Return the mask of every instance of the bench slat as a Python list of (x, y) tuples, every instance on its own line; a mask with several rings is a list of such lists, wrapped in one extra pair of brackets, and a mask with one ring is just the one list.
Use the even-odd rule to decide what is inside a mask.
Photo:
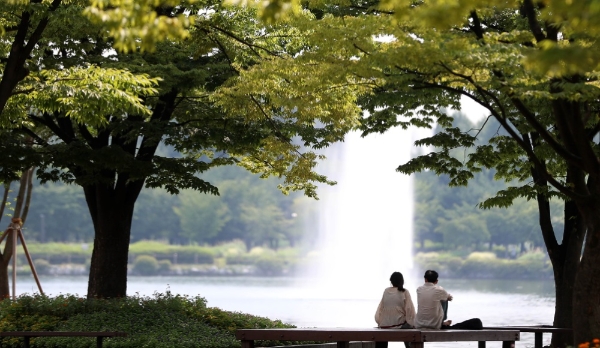
[(484, 329), (497, 330), (517, 330), (523, 332), (530, 332), (535, 333), (539, 332), (544, 333), (571, 332), (574, 330), (568, 328), (559, 328), (548, 326), (503, 326), (501, 327), (484, 327)]
[(128, 333), (122, 332), (76, 332), (54, 331), (7, 331), (5, 332), (0, 332), (0, 336), (9, 337), (126, 337)]
[(437, 330), (425, 331), (422, 331), (422, 342), (441, 342), (464, 341), (518, 341), (520, 337), (519, 331), (515, 330)]
[(236, 338), (243, 341), (264, 340), (297, 341), (325, 341), (332, 342), (365, 341), (427, 342), (454, 341), (515, 341), (519, 340), (520, 334), (518, 330), (429, 330), (407, 329), (364, 329), (342, 328), (315, 328), (311, 329), (299, 328), (291, 328), (289, 329), (239, 329), (236, 333)]
[(307, 329), (291, 328), (289, 329), (239, 329), (236, 333), (236, 338), (240, 340), (267, 340), (302, 341), (327, 341), (331, 342), (350, 341), (398, 341), (417, 342), (420, 338), (420, 330), (392, 329), (347, 329), (343, 328), (337, 329)]

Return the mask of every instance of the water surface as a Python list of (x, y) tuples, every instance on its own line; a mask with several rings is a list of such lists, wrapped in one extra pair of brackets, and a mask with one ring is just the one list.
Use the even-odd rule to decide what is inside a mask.
[[(379, 284), (376, 290), (365, 291), (359, 281), (324, 289), (309, 279), (240, 277), (129, 277), (128, 294), (151, 295), (156, 292), (163, 293), (168, 290), (175, 294), (200, 295), (206, 299), (209, 306), (276, 319), (302, 327), (371, 327), (376, 326), (373, 317), (382, 292), (387, 284)], [(454, 297), (449, 309), (449, 318), (457, 322), (476, 317), (481, 318), (485, 326), (520, 325), (551, 325), (554, 312), (554, 287), (552, 281), (468, 280), (448, 280), (439, 281)], [(74, 294), (85, 296), (87, 285), (87, 277), (42, 277), (41, 282), (47, 295)], [(17, 283), (17, 294), (37, 292), (37, 287), (32, 278), (18, 278)], [(427, 343), (426, 348), (477, 347), (477, 343)], [(523, 333), (516, 347), (533, 347), (534, 334)], [(408, 281), (406, 287), (414, 296), (417, 281)], [(487, 347), (501, 347), (500, 343), (490, 342)], [(550, 336), (544, 335), (544, 344), (549, 344)], [(404, 347), (400, 344), (390, 344), (390, 347)]]

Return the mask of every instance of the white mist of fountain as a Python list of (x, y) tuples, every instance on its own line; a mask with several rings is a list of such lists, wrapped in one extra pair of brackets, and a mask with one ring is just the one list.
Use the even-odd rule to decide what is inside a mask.
[(328, 155), (323, 171), (330, 179), (338, 182), (336, 186), (319, 188), (319, 227), (318, 259), (309, 272), (317, 289), (350, 299), (361, 298), (378, 298), (385, 287), (389, 285), (389, 277), (393, 271), (402, 271), (408, 284), (412, 261), (413, 194), (411, 178), (395, 171), (396, 166), (409, 161), (414, 142), (413, 133), (409, 130), (394, 129), (382, 134), (373, 134), (361, 139), (359, 132), (349, 134), (344, 143), (338, 144)]

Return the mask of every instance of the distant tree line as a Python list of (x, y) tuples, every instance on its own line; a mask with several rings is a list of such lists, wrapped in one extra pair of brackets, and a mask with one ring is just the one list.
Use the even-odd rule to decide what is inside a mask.
[[(518, 199), (508, 208), (480, 209), (479, 204), (510, 184), (503, 181), (495, 180), (495, 170), (483, 170), (477, 174), (467, 187), (450, 187), (448, 175), (436, 175), (432, 170), (414, 174), (415, 190), (414, 239), (418, 250), (454, 250), (458, 249), (473, 250), (492, 250), (495, 246), (506, 250), (507, 255), (499, 256), (515, 256), (525, 251), (527, 245), (532, 248), (544, 247), (544, 243), (540, 232), (538, 210), (535, 200)], [(479, 129), (484, 121), (474, 125), (465, 115), (456, 112), (453, 116), (455, 126), (462, 129)], [(502, 132), (500, 126), (496, 127), (487, 125), (478, 139), (482, 142), (494, 135), (490, 133)], [(562, 238), (563, 222), (560, 215), (553, 220), (554, 230), (561, 234), (556, 238)], [(550, 202), (557, 207), (553, 211), (560, 211), (563, 204), (557, 199)], [(455, 153), (456, 158), (468, 159), (469, 153)], [(495, 123), (492, 119), (487, 123)]]
[[(301, 203), (311, 200), (298, 194), (283, 195), (277, 188), (277, 183), (270, 179), (264, 180), (237, 167), (225, 167), (216, 169), (209, 174), (211, 182), (218, 182), (221, 196), (214, 196), (191, 190), (184, 190), (178, 195), (172, 195), (161, 189), (144, 189), (136, 205), (132, 228), (131, 243), (142, 240), (166, 240), (173, 244), (213, 244), (237, 239), (243, 240), (249, 250), (252, 246), (263, 245), (276, 249), (282, 246), (294, 246), (303, 237), (301, 218)], [(83, 194), (78, 186), (59, 183), (48, 183), (34, 187), (29, 219), (25, 231), (26, 238), (42, 242), (92, 242), (94, 234), (92, 223)]]
[[(277, 189), (276, 179), (262, 179), (237, 167), (214, 168), (205, 175), (205, 179), (218, 184), (220, 195), (215, 196), (191, 190), (184, 190), (178, 195), (172, 195), (161, 189), (144, 189), (136, 205), (132, 229), (131, 242), (146, 240), (165, 240), (172, 244), (216, 244), (237, 239), (244, 241), (248, 250), (254, 246), (266, 246), (273, 249), (315, 242), (317, 230), (313, 223), (318, 218), (314, 200), (299, 193), (284, 195)], [(502, 246), (507, 252), (506, 256), (514, 256), (524, 250), (526, 245), (532, 247), (543, 247), (535, 203), (519, 199), (511, 208), (483, 210), (478, 207), (479, 203), (508, 184), (494, 180), (494, 171), (487, 170), (476, 174), (476, 179), (467, 187), (448, 187), (448, 177), (430, 172), (414, 174), (415, 195), (414, 224), (414, 238), (416, 249), (421, 251), (456, 250), (490, 250), (495, 246)], [(42, 242), (92, 242), (94, 233), (91, 219), (80, 187), (58, 183), (48, 183), (34, 188), (28, 223), (25, 227), (26, 238)], [(454, 114), (456, 124), (471, 122), (460, 114)], [(558, 219), (555, 230), (562, 231), (562, 221)]]

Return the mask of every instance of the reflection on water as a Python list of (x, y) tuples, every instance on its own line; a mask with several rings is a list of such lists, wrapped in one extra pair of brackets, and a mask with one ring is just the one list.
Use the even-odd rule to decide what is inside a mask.
[[(351, 280), (326, 291), (313, 287), (310, 279), (299, 280), (288, 278), (220, 277), (129, 277), (128, 293), (149, 296), (156, 292), (163, 293), (168, 290), (175, 294), (205, 297), (209, 306), (282, 320), (300, 327), (373, 327), (375, 323), (373, 317), (382, 292), (386, 285), (384, 281), (374, 292), (354, 297), (348, 296), (358, 280)], [(554, 309), (554, 287), (552, 281), (463, 280), (441, 279), (440, 284), (455, 296), (449, 307), (449, 318), (456, 322), (479, 316), (486, 326), (552, 324)], [(87, 290), (87, 277), (41, 277), (42, 288), (48, 295), (73, 294), (84, 296)], [(37, 287), (32, 278), (17, 278), (17, 294), (37, 292)], [(477, 347), (477, 343), (428, 343), (427, 348)], [(517, 347), (533, 347), (533, 335), (523, 333)], [(406, 287), (413, 294), (420, 283), (409, 281)], [(549, 343), (550, 336), (544, 336), (544, 344)], [(487, 347), (496, 347), (496, 343), (490, 342)], [(391, 344), (390, 348), (404, 346)]]

